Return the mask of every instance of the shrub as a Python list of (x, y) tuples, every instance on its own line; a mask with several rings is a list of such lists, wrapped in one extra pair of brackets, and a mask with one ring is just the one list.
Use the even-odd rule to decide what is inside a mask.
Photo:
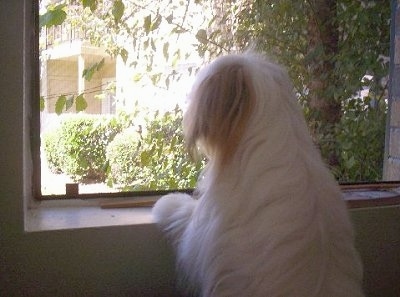
[(64, 172), (77, 182), (100, 182), (105, 180), (108, 165), (106, 161), (106, 147), (121, 129), (121, 124), (117, 122), (115, 118), (95, 115), (71, 115), (62, 120), (60, 127), (48, 135), (44, 136), (45, 151), (50, 165), (53, 171)]
[(142, 144), (141, 139), (141, 134), (135, 129), (133, 127), (126, 129), (117, 135), (114, 139), (107, 147), (106, 156), (109, 166), (108, 183), (125, 188), (130, 186), (132, 187), (141, 183), (143, 174), (146, 169), (141, 167), (141, 148)]
[(177, 107), (175, 110), (163, 113), (149, 113), (143, 121), (143, 126), (133, 126), (133, 123), (137, 123), (136, 114), (131, 115), (125, 114), (110, 118), (96, 115), (70, 115), (62, 120), (59, 127), (44, 134), (42, 139), (44, 151), (51, 170), (57, 173), (65, 173), (78, 182), (102, 182), (107, 179), (108, 184), (126, 190), (159, 190), (183, 188), (193, 188), (203, 163), (193, 164), (185, 150), (181, 125), (182, 119), (182, 113)]
[(41, 139), (43, 146), (43, 150), (45, 154), (49, 168), (53, 173), (62, 173), (64, 165), (63, 161), (64, 161), (62, 150), (63, 145), (61, 145), (61, 141), (60, 137), (61, 133), (61, 129), (62, 128), (58, 127), (50, 130), (43, 134)]
[(163, 113), (150, 114), (146, 117), (144, 131), (130, 129), (118, 135), (108, 147), (107, 152), (107, 159), (110, 165), (110, 181), (121, 185), (125, 190), (159, 190), (183, 188), (191, 188), (195, 186), (202, 164), (194, 164), (190, 159), (185, 149), (183, 142), (183, 135), (181, 127), (182, 117), (182, 113), (177, 107), (175, 110)]
[(184, 143), (182, 127), (182, 112), (178, 107), (174, 110), (158, 115), (148, 120), (147, 125), (148, 132), (143, 139), (146, 144), (142, 153), (141, 160), (142, 164), (150, 169), (152, 174), (147, 177), (147, 183), (151, 189), (165, 189), (192, 188), (195, 186), (199, 173), (203, 164), (200, 162), (196, 164), (191, 160), (186, 150)]
[(346, 101), (344, 107), (345, 111), (336, 129), (336, 148), (339, 159), (339, 165), (333, 168), (333, 173), (339, 181), (377, 181), (382, 179), (384, 153), (385, 139), (385, 131), (387, 104), (384, 99), (373, 99), (367, 97), (363, 98), (353, 98)]

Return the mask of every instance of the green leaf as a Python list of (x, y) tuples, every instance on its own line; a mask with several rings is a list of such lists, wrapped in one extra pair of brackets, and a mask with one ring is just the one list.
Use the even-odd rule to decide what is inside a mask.
[(84, 8), (89, 7), (92, 12), (94, 12), (97, 8), (97, 0), (82, 0), (82, 4)]
[(61, 25), (64, 21), (65, 20), (67, 15), (65, 11), (63, 10), (66, 5), (64, 4), (60, 4), (50, 9), (45, 13), (44, 14), (39, 16), (39, 28), (46, 27), (48, 28), (52, 26)]
[(356, 163), (356, 162), (354, 158), (354, 156), (352, 156), (347, 160), (345, 161), (345, 165), (347, 169), (351, 169)]
[(182, 28), (175, 27), (171, 32), (172, 33), (179, 34), (188, 32), (188, 31)]
[(97, 71), (101, 70), (104, 65), (105, 61), (105, 59), (104, 57), (101, 61), (95, 64), (96, 66), (96, 71)]
[(117, 24), (120, 21), (124, 13), (125, 7), (125, 6), (121, 0), (115, 0), (113, 6), (112, 11), (112, 15), (114, 16), (114, 20)]
[(149, 15), (145, 17), (144, 20), (144, 25), (143, 25), (146, 35), (150, 32), (151, 28), (151, 15)]
[(171, 24), (173, 20), (173, 14), (170, 14), (166, 19), (169, 25), (170, 24)]
[(174, 137), (173, 137), (171, 142), (170, 145), (171, 150), (173, 150), (175, 148), (177, 141), (178, 140), (176, 136)]
[(144, 50), (146, 50), (148, 48), (149, 44), (149, 39), (147, 39), (143, 42)]
[(202, 29), (201, 29), (196, 33), (196, 37), (197, 39), (200, 43), (205, 44), (208, 42), (207, 35), (207, 34), (206, 30)]
[(179, 48), (174, 54), (173, 56), (172, 65), (173, 66), (175, 67), (178, 63), (181, 57), (181, 53)]
[(165, 60), (167, 60), (168, 62), (169, 54), (168, 50), (169, 48), (169, 42), (165, 42), (167, 43), (164, 43), (163, 48), (163, 53)]
[(100, 70), (104, 65), (105, 61), (104, 57), (102, 60), (94, 64), (88, 68), (84, 69), (82, 73), (82, 77), (86, 79), (84, 80), (90, 81), (95, 73), (96, 72)]
[(148, 151), (143, 151), (140, 156), (140, 158), (142, 166), (148, 166), (150, 163), (151, 159), (150, 155)]
[(139, 73), (138, 73), (133, 77), (133, 81), (136, 82), (138, 82), (142, 79), (143, 75)]
[(152, 24), (151, 29), (153, 31), (157, 29), (157, 27), (158, 29), (162, 21), (162, 19), (161, 15), (158, 15), (154, 23)]
[(57, 115), (60, 115), (63, 111), (66, 104), (66, 96), (64, 95), (60, 95), (62, 96), (59, 96), (56, 102), (55, 107), (55, 111)]
[(156, 84), (160, 81), (161, 75), (160, 73), (156, 73), (158, 74), (151, 75), (150, 78), (153, 84), (154, 85), (158, 85)]
[(125, 64), (126, 64), (129, 54), (127, 50), (123, 48), (122, 50), (121, 48), (120, 55), (121, 57)]
[(66, 99), (65, 110), (69, 110), (72, 106), (74, 102), (74, 96), (70, 95), (72, 96), (70, 96)]
[(85, 110), (87, 107), (87, 103), (83, 95), (84, 94), (79, 94), (81, 95), (77, 96), (75, 100), (76, 104), (76, 111), (79, 112)]
[(154, 40), (155, 39), (151, 38), (150, 41), (151, 46), (153, 51), (156, 51), (156, 47), (154, 41)]
[(94, 73), (94, 69), (92, 68), (86, 68), (88, 69), (84, 69), (82, 75), (83, 78), (85, 78), (85, 80), (90, 81)]
[(45, 105), (45, 100), (43, 96), (40, 96), (40, 111), (44, 111)]
[(170, 80), (169, 75), (165, 80), (165, 84), (167, 89), (169, 89), (170, 84)]

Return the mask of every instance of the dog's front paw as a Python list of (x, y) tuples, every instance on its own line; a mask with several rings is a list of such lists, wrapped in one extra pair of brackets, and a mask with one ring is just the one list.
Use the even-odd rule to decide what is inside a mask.
[(191, 196), (187, 194), (181, 193), (173, 193), (164, 196), (159, 199), (154, 205), (152, 210), (152, 214), (155, 220), (155, 222), (164, 225), (164, 223), (174, 219), (180, 216), (190, 216), (192, 212), (195, 202)]
[(169, 235), (176, 238), (183, 232), (183, 230), (191, 216), (191, 215), (196, 204), (196, 202), (190, 195), (181, 193), (173, 193), (162, 197), (157, 201), (153, 207), (152, 212), (153, 217), (156, 223)]

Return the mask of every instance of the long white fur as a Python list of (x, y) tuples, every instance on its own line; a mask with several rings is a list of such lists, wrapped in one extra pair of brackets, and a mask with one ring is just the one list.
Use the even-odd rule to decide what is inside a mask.
[[(230, 65), (240, 65), (249, 77), (255, 96), (253, 111), (231, 161), (220, 168), (213, 155), (207, 156), (209, 161), (199, 181), (195, 198), (185, 194), (170, 194), (161, 198), (153, 208), (154, 219), (162, 228), (175, 247), (177, 256), (177, 268), (188, 295), (208, 297), (214, 296), (267, 297), (283, 296), (308, 297), (314, 296), (329, 297), (354, 297), (363, 296), (361, 287), (362, 271), (360, 260), (353, 243), (353, 232), (347, 209), (337, 184), (324, 164), (319, 153), (313, 144), (300, 108), (293, 93), (292, 86), (287, 74), (281, 67), (254, 53), (246, 53), (220, 57), (200, 71), (193, 87), (194, 91), (210, 76)], [(196, 117), (196, 114), (185, 114), (185, 117)], [(218, 98), (215, 100), (229, 100), (229, 98)]]

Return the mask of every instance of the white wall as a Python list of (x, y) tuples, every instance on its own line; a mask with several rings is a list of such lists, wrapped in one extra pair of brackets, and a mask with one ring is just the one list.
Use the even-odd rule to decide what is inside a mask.
[[(23, 106), (24, 90), (29, 92), (29, 85), (24, 85), (23, 77), (27, 74), (24, 64), (23, 37), (24, 20), (28, 20), (29, 12), (24, 13), (24, 4), (30, 1), (9, 1), (1, 0), (0, 5), (0, 157), (0, 296), (136, 296), (140, 297), (155, 296), (177, 296), (174, 287), (173, 257), (171, 251), (156, 227), (153, 224), (39, 232), (30, 233), (24, 232), (24, 199), (29, 198), (30, 192), (30, 157), (24, 148), (28, 148), (29, 135), (27, 128), (29, 123), (23, 120), (22, 114), (30, 111)], [(400, 296), (400, 207), (360, 210), (352, 213), (356, 226), (357, 240), (366, 268), (365, 286), (369, 296)]]
[(29, 92), (29, 85), (24, 86), (24, 39), (24, 20), (28, 20), (30, 11), (24, 12), (24, 4), (31, 1), (0, 1), (0, 134), (1, 138), (0, 143), (1, 154), (0, 161), (0, 296), (175, 296), (173, 262), (171, 253), (161, 234), (153, 224), (143, 225), (28, 233), (24, 232), (24, 199), (29, 197), (30, 156), (23, 151), (24, 146), (28, 147), (29, 134), (22, 128), (28, 126), (28, 122), (23, 121), (22, 114), (30, 111), (24, 109), (23, 101), (24, 91)]

